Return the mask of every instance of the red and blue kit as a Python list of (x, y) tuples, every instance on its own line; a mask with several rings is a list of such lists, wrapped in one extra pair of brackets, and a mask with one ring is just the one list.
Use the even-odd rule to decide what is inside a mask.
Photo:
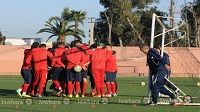
[[(45, 86), (47, 75), (47, 58), (52, 59), (53, 57), (52, 53), (51, 53), (48, 51), (42, 48), (34, 48), (36, 49), (32, 49), (31, 53), (28, 57), (26, 61), (26, 63), (30, 65), (31, 63), (32, 62), (33, 62), (34, 70), (33, 88), (32, 94), (35, 94), (37, 90), (39, 84), (39, 95), (42, 95), (43, 91), (43, 89)], [(52, 65), (54, 65), (54, 62), (52, 62)]]

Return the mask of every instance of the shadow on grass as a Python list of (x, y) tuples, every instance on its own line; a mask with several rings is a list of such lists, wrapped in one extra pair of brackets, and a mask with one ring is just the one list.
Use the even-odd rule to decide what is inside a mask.
[(16, 90), (8, 89), (0, 89), (0, 96), (16, 96), (17, 95)]

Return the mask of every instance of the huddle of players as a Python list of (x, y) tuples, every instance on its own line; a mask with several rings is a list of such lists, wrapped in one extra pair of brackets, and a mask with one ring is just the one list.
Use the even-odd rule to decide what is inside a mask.
[[(42, 97), (46, 89), (46, 85), (48, 78), (50, 75), (53, 83), (52, 86), (56, 92), (56, 96), (67, 96), (71, 98), (74, 94), (77, 98), (81, 93), (81, 97), (85, 97), (88, 84), (87, 76), (90, 76), (91, 86), (91, 95), (94, 97), (107, 97), (116, 96), (117, 90), (116, 75), (117, 71), (116, 58), (116, 52), (112, 50), (112, 45), (108, 44), (102, 48), (97, 48), (97, 44), (94, 44), (89, 47), (85, 44), (83, 44), (80, 40), (76, 40), (71, 43), (70, 47), (65, 47), (65, 44), (61, 42), (58, 43), (56, 48), (55, 46), (51, 49), (46, 50), (46, 45), (35, 42), (32, 44), (31, 49), (25, 49), (24, 53), (24, 57), (23, 64), (21, 70), (21, 74), (24, 80), (24, 84), (16, 91), (19, 96), (24, 97), (29, 97), (33, 96)], [(75, 71), (74, 67), (78, 65), (83, 69), (79, 72)], [(106, 83), (107, 91), (105, 95), (105, 85)], [(48, 75), (48, 67), (52, 67), (51, 68)]]

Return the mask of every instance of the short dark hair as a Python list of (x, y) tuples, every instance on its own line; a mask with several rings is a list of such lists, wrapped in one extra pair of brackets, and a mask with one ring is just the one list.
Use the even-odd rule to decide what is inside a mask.
[(33, 42), (32, 46), (31, 44), (31, 49), (36, 48), (40, 47), (39, 46), (39, 43), (37, 42)]
[(160, 46), (158, 45), (156, 45), (152, 48), (159, 49), (160, 49)]
[(141, 49), (142, 49), (146, 47), (149, 47), (149, 45), (145, 43), (142, 44), (138, 47)]
[(42, 48), (46, 48), (46, 44), (40, 44), (39, 47)]
[(93, 43), (95, 44), (93, 44), (89, 47), (90, 49), (97, 48), (97, 44)]
[(111, 46), (113, 45), (109, 43), (107, 44), (105, 45), (107, 46)]
[(114, 50), (113, 49), (112, 54), (116, 54), (116, 51)]
[(74, 42), (75, 46), (77, 44), (82, 44), (82, 41), (80, 40), (75, 40)]
[(76, 47), (75, 44), (75, 42), (73, 40), (70, 44), (71, 49), (72, 47)]
[(112, 48), (112, 44), (108, 43), (108, 45), (107, 43), (105, 47), (108, 46)]
[(106, 49), (105, 45), (104, 47), (103, 45), (102, 49)]
[(55, 49), (58, 47), (58, 43), (56, 42), (52, 42), (52, 48)]
[(58, 45), (63, 46), (65, 46), (65, 43), (63, 42), (59, 42)]

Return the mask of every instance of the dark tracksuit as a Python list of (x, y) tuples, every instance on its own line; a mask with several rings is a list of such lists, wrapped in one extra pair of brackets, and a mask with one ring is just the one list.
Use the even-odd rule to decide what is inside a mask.
[[(170, 66), (169, 54), (168, 56), (168, 54), (164, 52), (163, 55), (163, 60), (164, 60), (166, 64)], [(176, 89), (173, 85), (168, 82), (166, 82), (166, 86), (175, 91)], [(169, 79), (170, 78), (171, 70), (167, 70), (167, 78)]]
[(173, 100), (175, 97), (175, 95), (166, 89), (164, 86), (166, 82), (165, 77), (167, 76), (168, 72), (164, 65), (166, 65), (167, 64), (165, 60), (160, 56), (159, 52), (158, 52), (154, 49), (150, 49), (147, 54), (147, 63), (149, 67), (150, 71), (150, 76), (151, 74), (150, 81), (150, 85), (152, 101), (153, 103), (157, 103), (158, 98), (159, 94), (160, 91), (160, 93), (170, 96)]
[[(168, 54), (164, 52), (163, 54), (163, 58), (164, 62), (165, 63), (170, 66), (169, 54), (168, 56)], [(169, 79), (171, 72), (171, 70), (167, 70), (167, 75), (169, 76), (167, 76)]]

